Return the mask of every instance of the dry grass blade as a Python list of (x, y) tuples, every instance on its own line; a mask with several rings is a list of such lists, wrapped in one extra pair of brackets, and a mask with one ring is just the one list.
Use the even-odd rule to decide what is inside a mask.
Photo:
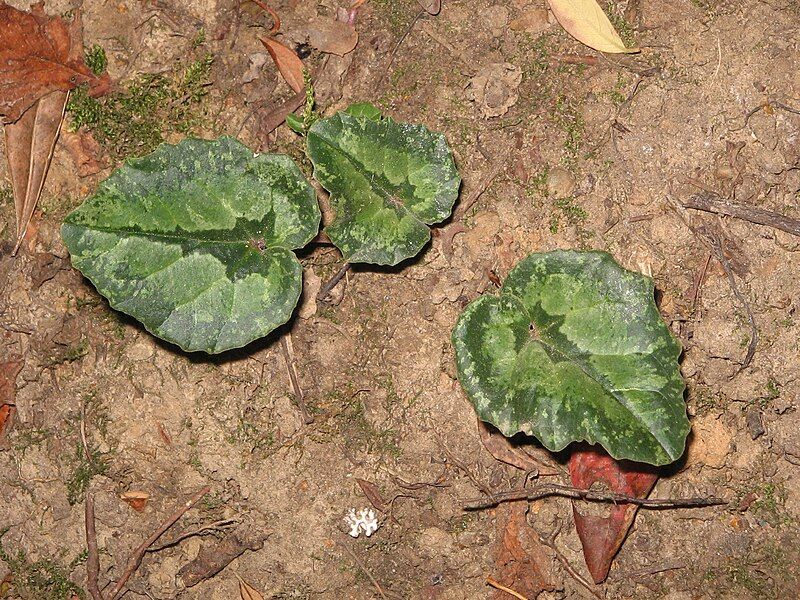
[(600, 6), (595, 0), (548, 0), (548, 4), (557, 20), (568, 33), (584, 44), (598, 51), (609, 53), (634, 53), (640, 51), (636, 48), (627, 48), (617, 32)]

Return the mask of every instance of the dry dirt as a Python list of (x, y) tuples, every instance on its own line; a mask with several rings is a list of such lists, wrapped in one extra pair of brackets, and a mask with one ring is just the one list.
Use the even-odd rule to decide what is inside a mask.
[[(597, 57), (548, 20), (543, 2), (445, 0), (439, 16), (419, 18), (416, 0), (368, 0), (357, 13), (358, 46), (344, 58), (313, 51), (306, 60), (315, 76), (318, 107), (327, 114), (356, 101), (373, 101), (397, 119), (420, 121), (448, 136), (463, 177), (462, 199), (498, 164), (501, 172), (459, 223), (444, 223), (422, 255), (394, 269), (354, 269), (333, 307), (303, 301), (299, 318), (259, 343), (218, 357), (188, 356), (148, 335), (138, 324), (114, 312), (70, 264), (57, 230), (61, 221), (111, 170), (81, 178), (61, 138), (43, 196), (35, 248), (10, 258), (14, 206), (5, 194), (2, 207), (4, 252), (0, 261), (0, 355), (25, 361), (16, 382), (18, 416), (0, 455), (2, 547), (28, 564), (51, 559), (78, 585), (85, 586), (84, 484), (88, 479), (96, 498), (102, 584), (119, 576), (126, 556), (173, 508), (206, 483), (213, 491), (168, 533), (165, 542), (212, 523), (218, 528), (147, 555), (125, 598), (238, 599), (238, 575), (269, 598), (379, 598), (444, 599), (497, 598), (484, 581), (495, 572), (497, 511), (464, 512), (460, 505), (486, 488), (499, 490), (523, 484), (524, 473), (496, 461), (480, 444), (474, 413), (455, 378), (450, 333), (460, 310), (529, 252), (572, 247), (608, 250), (626, 267), (653, 275), (663, 317), (686, 348), (682, 364), (693, 431), (686, 457), (662, 476), (652, 496), (718, 495), (731, 502), (727, 507), (641, 512), (601, 591), (608, 598), (797, 598), (800, 498), (800, 239), (766, 226), (680, 208), (682, 202), (706, 188), (741, 202), (800, 218), (800, 8), (795, 0), (642, 0), (610, 6), (626, 18), (641, 55)], [(301, 140), (284, 126), (269, 137), (259, 132), (259, 115), (291, 95), (268, 60), (261, 68), (266, 17), (254, 6), (229, 0), (126, 2), (83, 1), (86, 43), (105, 47), (113, 80), (173, 69), (205, 30), (204, 48), (215, 57), (200, 135), (234, 134), (253, 148), (301, 153)], [(266, 536), (262, 549), (246, 551), (220, 574), (185, 590), (176, 577), (180, 569), (233, 530), (242, 538)], [(545, 535), (561, 520), (557, 547), (578, 572), (586, 574), (567, 499), (546, 499), (531, 504), (527, 524)], [(371, 505), (355, 479), (372, 481), (393, 514), (371, 538), (351, 539), (341, 530), (346, 511)], [(307, 23), (314, 15), (331, 15), (345, 2), (274, 2), (283, 20), (283, 40), (291, 45), (305, 42)], [(539, 550), (554, 587), (539, 598), (588, 597), (548, 547)], [(292, 393), (278, 336), (291, 333), (296, 368), (314, 423), (304, 425)], [(308, 282), (329, 277), (341, 263), (335, 249), (316, 246), (303, 255)], [(751, 364), (739, 372), (751, 334), (745, 301), (755, 320), (759, 339)], [(135, 490), (151, 495), (141, 514), (120, 500), (120, 493)], [(35, 597), (18, 578), (16, 587), (0, 586), (0, 598)], [(61, 14), (80, 5), (79, 0), (47, 1), (47, 11)], [(712, 240), (719, 241), (741, 298), (737, 298)], [(92, 459), (82, 451), (81, 422)]]

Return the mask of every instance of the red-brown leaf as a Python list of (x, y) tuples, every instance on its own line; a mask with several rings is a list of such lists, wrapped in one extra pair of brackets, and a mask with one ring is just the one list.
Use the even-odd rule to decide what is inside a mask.
[[(600, 583), (606, 579), (613, 559), (621, 546), (635, 517), (638, 506), (629, 504), (602, 505), (603, 516), (581, 513), (578, 509), (579, 502), (573, 501), (573, 511), (576, 529), (582, 544), (586, 563), (595, 583)], [(598, 447), (581, 447), (572, 451), (568, 464), (573, 486), (582, 489), (589, 489), (594, 483), (602, 482), (613, 492), (644, 499), (654, 486), (658, 476), (653, 468), (643, 464), (615, 460)], [(602, 507), (598, 504), (594, 504), (595, 508)]]
[(364, 494), (373, 506), (374, 508), (383, 513), (388, 513), (386, 503), (379, 491), (376, 485), (366, 480), (359, 478), (354, 478)]
[[(496, 511), (497, 541), (495, 560), (495, 569), (492, 578), (511, 588), (528, 598), (536, 598), (542, 591), (555, 589), (555, 583), (551, 567), (551, 562), (538, 537), (525, 521), (526, 503), (515, 502), (499, 506)], [(510, 597), (504, 592), (496, 591), (493, 597), (498, 600)]]
[(301, 60), (294, 51), (273, 39), (269, 38), (261, 38), (262, 42), (268, 51), (280, 73), (286, 82), (295, 92), (301, 92), (304, 88), (304, 83), (303, 72), (304, 66)]
[(86, 82), (95, 95), (106, 92), (110, 83), (107, 73), (100, 77), (94, 75), (84, 62), (82, 32), (80, 14), (77, 10), (72, 21), (68, 22), (59, 17), (51, 17), (44, 13), (44, 2), (32, 5), (30, 12), (21, 11), (4, 3), (0, 4), (0, 119), (4, 123), (12, 123), (42, 97), (56, 91), (66, 92)]
[(16, 385), (15, 387), (16, 378), (23, 365), (22, 360), (9, 360), (0, 363), (0, 444), (2, 443), (7, 433), (7, 428), (12, 422), (15, 409)]

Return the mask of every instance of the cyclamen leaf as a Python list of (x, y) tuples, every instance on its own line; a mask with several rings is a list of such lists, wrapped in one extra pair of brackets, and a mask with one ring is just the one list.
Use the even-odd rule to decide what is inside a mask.
[(331, 117), (317, 121), (310, 129), (307, 136), (308, 152), (313, 163), (315, 177), (330, 193), (336, 217), (325, 231), (347, 261), (388, 265), (394, 265), (417, 254), (430, 239), (429, 225), (442, 221), (449, 216), (458, 194), (460, 180), (450, 149), (442, 135), (432, 132), (423, 126), (398, 122), (387, 117), (381, 118), (379, 110), (369, 104), (358, 104)]
[(639, 48), (627, 48), (617, 32), (600, 6), (595, 0), (548, 0), (549, 5), (555, 17), (568, 33), (584, 44), (598, 51), (609, 53), (632, 53), (639, 52)]
[(661, 465), (669, 463), (682, 456), (689, 427), (683, 396), (684, 386), (677, 362), (681, 349), (661, 319), (653, 299), (653, 280), (622, 268), (605, 252), (560, 251), (529, 255), (511, 271), (498, 296), (484, 296), (466, 307), (453, 332), (459, 378), (480, 418), (493, 424), (509, 437), (520, 431), (536, 436), (549, 450), (560, 451), (573, 441), (600, 443), (612, 457)]
[(100, 185), (97, 193), (67, 217), (61, 232), (75, 265), (109, 300), (111, 306), (140, 320), (148, 331), (187, 350), (215, 353), (245, 345), (271, 331), (289, 319), (302, 291), (302, 268), (292, 250), (302, 247), (316, 235), (321, 217), (313, 189), (286, 155), (256, 155), (235, 139), (223, 137), (212, 141), (187, 139), (176, 145), (163, 145), (146, 157), (129, 160)]

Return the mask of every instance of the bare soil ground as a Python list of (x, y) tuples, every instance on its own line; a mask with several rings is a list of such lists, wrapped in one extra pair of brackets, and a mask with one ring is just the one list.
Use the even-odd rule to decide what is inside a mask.
[[(547, 18), (544, 2), (445, 0), (440, 15), (420, 17), (416, 0), (369, 0), (357, 13), (358, 46), (344, 58), (312, 51), (306, 60), (314, 75), (318, 106), (326, 115), (355, 101), (372, 101), (397, 119), (420, 121), (448, 136), (464, 179), (462, 202), (496, 172), (485, 192), (461, 218), (442, 225), (423, 254), (395, 269), (355, 268), (330, 307), (305, 298), (290, 326), (242, 350), (211, 358), (180, 353), (117, 312), (74, 270), (57, 232), (61, 221), (111, 170), (81, 177), (62, 135), (43, 195), (34, 250), (0, 258), (0, 356), (25, 361), (16, 383), (18, 416), (0, 454), (4, 573), (14, 571), (13, 585), (0, 584), (0, 598), (72, 598), (69, 581), (85, 586), (84, 498), (88, 487), (95, 493), (102, 583), (119, 577), (126, 556), (185, 498), (207, 483), (213, 490), (161, 542), (212, 524), (211, 530), (147, 554), (125, 598), (238, 599), (238, 575), (269, 598), (511, 598), (487, 588), (504, 534), (496, 527), (499, 511), (464, 512), (464, 500), (522, 484), (525, 473), (496, 461), (480, 444), (474, 413), (455, 378), (450, 333), (460, 310), (529, 252), (561, 248), (607, 249), (624, 266), (654, 276), (662, 315), (686, 348), (682, 363), (693, 430), (686, 457), (661, 477), (653, 496), (719, 495), (731, 503), (723, 508), (641, 511), (606, 583), (597, 590), (608, 598), (796, 598), (800, 583), (800, 347), (800, 239), (770, 227), (681, 208), (691, 196), (709, 190), (742, 203), (800, 218), (800, 7), (795, 0), (635, 0), (609, 5), (618, 27), (644, 50), (640, 55), (597, 57)], [(192, 130), (202, 136), (235, 135), (255, 149), (287, 151), (304, 163), (301, 140), (285, 127), (265, 136), (263, 114), (291, 95), (257, 41), (271, 22), (255, 5), (230, 0), (122, 2), (83, 1), (86, 45), (99, 44), (107, 51), (112, 79), (123, 82), (143, 73), (172, 73), (198, 52), (212, 54), (211, 82)], [(568, 499), (546, 499), (530, 504), (527, 525), (546, 536), (561, 521), (556, 546), (579, 573), (586, 573)], [(233, 533), (252, 547), (219, 574), (187, 589), (182, 567)], [(352, 539), (341, 530), (347, 510), (371, 506), (356, 478), (372, 482), (392, 512), (373, 537)], [(311, 17), (332, 14), (345, 2), (276, 1), (285, 44), (303, 44)], [(540, 599), (588, 596), (549, 548), (539, 548), (540, 570), (549, 582)], [(315, 247), (303, 254), (307, 286), (330, 276), (341, 264), (335, 248)], [(314, 422), (305, 425), (296, 404), (278, 337), (290, 334), (298, 377)], [(8, 249), (15, 219), (3, 170), (2, 235)], [(130, 490), (147, 492), (151, 499), (140, 514), (119, 499)], [(752, 362), (740, 371), (751, 338), (750, 313), (759, 336)], [(81, 6), (79, 0), (48, 1), (51, 14)]]

